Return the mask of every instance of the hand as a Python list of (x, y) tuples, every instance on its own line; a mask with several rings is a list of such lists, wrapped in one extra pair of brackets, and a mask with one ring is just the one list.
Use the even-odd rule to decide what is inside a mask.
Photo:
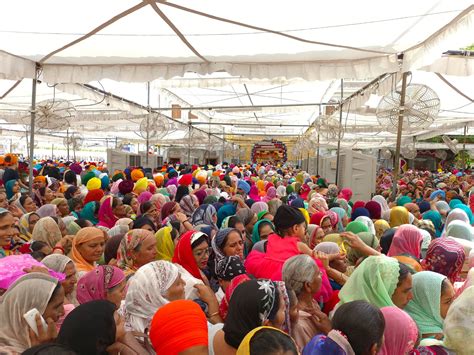
[(176, 212), (175, 215), (178, 220), (180, 223), (184, 223), (188, 218), (184, 213), (180, 212)]
[(200, 284), (197, 284), (193, 287), (197, 289), (199, 297), (202, 301), (209, 305), (213, 303), (218, 303), (214, 293), (208, 286)]
[(47, 329), (44, 329), (41, 319), (39, 314), (37, 314), (35, 320), (38, 331), (38, 335), (35, 334), (33, 330), (29, 326), (29, 334), (32, 347), (33, 346), (45, 343), (48, 343), (54, 340), (57, 336), (57, 330), (54, 322), (50, 317), (46, 321), (47, 325)]
[(321, 332), (325, 334), (327, 334), (332, 330), (332, 326), (331, 322), (326, 314), (316, 308), (315, 307), (311, 313), (313, 317), (313, 320), (315, 324), (317, 329)]
[(13, 216), (19, 218), (21, 218), (23, 216), (23, 212), (16, 206), (12, 204), (8, 206), (8, 209)]
[(320, 260), (323, 264), (326, 270), (329, 266), (329, 260), (328, 255), (323, 252), (317, 251), (313, 251), (313, 257), (314, 257)]
[(342, 237), (346, 239), (350, 247), (354, 249), (361, 250), (365, 248), (367, 246), (366, 245), (360, 238), (360, 237), (355, 234), (351, 232), (344, 232), (340, 234)]
[(24, 268), (23, 271), (26, 273), (32, 273), (36, 272), (43, 273), (47, 275), (49, 275), (49, 272), (47, 268), (46, 267), (38, 266), (35, 265), (28, 268)]
[(66, 255), (72, 248), (72, 245), (74, 236), (66, 236), (62, 238), (61, 239), (55, 246), (57, 246), (63, 249), (64, 249)]

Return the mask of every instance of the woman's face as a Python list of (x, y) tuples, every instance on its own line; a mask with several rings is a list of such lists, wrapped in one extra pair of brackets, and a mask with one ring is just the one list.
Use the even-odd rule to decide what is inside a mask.
[(20, 190), (20, 186), (18, 182), (15, 182), (15, 183), (12, 188), (13, 193), (15, 193), (15, 194), (19, 192)]
[(81, 192), (80, 189), (77, 189), (72, 195), (72, 197), (79, 197), (81, 196)]
[(132, 258), (135, 266), (140, 267), (152, 261), (154, 261), (157, 253), (156, 248), (156, 239), (153, 234), (151, 234), (145, 238), (142, 243), (138, 251), (132, 251)]
[(277, 312), (273, 320), (269, 321), (269, 326), (271, 326), (278, 329), (282, 329), (283, 325), (285, 321), (285, 301), (282, 295), (280, 293), (279, 303), (279, 307)]
[(75, 284), (77, 283), (76, 272), (75, 266), (73, 262), (69, 262), (64, 269), (65, 279), (61, 284), (64, 290), (64, 293), (67, 295), (73, 292)]
[(342, 259), (336, 259), (330, 262), (330, 266), (336, 270), (342, 273), (345, 273), (347, 270), (348, 265), (346, 256)]
[(53, 192), (50, 188), (46, 188), (45, 191), (43, 198), (44, 203), (47, 204), (51, 202), (54, 198), (54, 196)]
[(69, 207), (66, 201), (64, 201), (59, 204), (58, 203), (58, 207), (59, 215), (63, 217), (68, 216), (70, 213)]
[(207, 263), (209, 258), (209, 246), (206, 240), (202, 242), (193, 249), (193, 255), (195, 260), (197, 264), (200, 269), (204, 269), (207, 267)]
[(185, 282), (182, 280), (181, 275), (178, 274), (178, 276), (174, 282), (168, 289), (166, 295), (166, 299), (170, 301), (180, 300), (185, 298)]
[(272, 228), (271, 227), (268, 223), (264, 223), (259, 229), (260, 240), (266, 240), (270, 234), (274, 233)]
[(454, 288), (451, 282), (447, 279), (446, 278), (443, 282), (445, 283), (444, 292), (442, 292), (440, 300), (440, 314), (441, 318), (445, 319), (446, 316), (449, 309), (451, 305), (454, 300), (455, 292)]
[(101, 238), (96, 238), (90, 241), (80, 244), (77, 248), (80, 253), (84, 259), (88, 262), (92, 264), (94, 262), (98, 261), (101, 257), (104, 251), (105, 241), (103, 237), (99, 237)]
[(317, 245), (323, 241), (325, 234), (323, 229), (322, 228), (318, 228), (315, 233), (314, 233), (312, 238), (310, 247), (313, 248)]
[(258, 218), (256, 214), (254, 214), (252, 219), (245, 227), (248, 234), (251, 235), (253, 228), (255, 224), (258, 220)]
[(400, 309), (404, 309), (411, 299), (413, 299), (412, 286), (412, 277), (410, 273), (397, 287), (394, 292), (391, 298), (394, 304)]
[(342, 217), (342, 223), (343, 227), (346, 227), (349, 221), (349, 219), (347, 215), (344, 215), (343, 219)]
[(244, 245), (243, 240), (240, 234), (236, 231), (231, 231), (227, 237), (227, 240), (223, 248), (222, 248), (225, 255), (226, 256), (238, 256), (243, 259), (243, 255)]
[(324, 218), (321, 224), (321, 227), (324, 232), (325, 236), (326, 235), (330, 234), (333, 230), (331, 223), (329, 218)]
[(145, 215), (147, 215), (151, 217), (153, 221), (157, 220), (159, 213), (155, 205), (153, 204), (148, 211), (147, 211)]
[(115, 304), (117, 309), (120, 307), (121, 303), (122, 300), (125, 299), (126, 291), (126, 280), (123, 280), (121, 283), (106, 291), (106, 300), (107, 300)]
[(62, 287), (56, 292), (54, 297), (50, 299), (45, 311), (42, 315), (46, 321), (49, 317), (50, 318), (56, 323), (59, 319), (60, 317), (64, 315), (64, 302), (65, 292), (63, 288)]
[(244, 238), (245, 238), (246, 232), (246, 231), (245, 227), (242, 222), (239, 222), (235, 224), (234, 228), (238, 230), (239, 230), (239, 231)]
[(8, 246), (10, 244), (12, 236), (13, 236), (15, 232), (15, 228), (14, 227), (15, 221), (13, 217), (10, 213), (6, 213), (1, 219), (0, 217), (0, 247)]
[(37, 210), (37, 207), (32, 198), (28, 197), (27, 197), (24, 202), (23, 206), (25, 210), (27, 213), (34, 212)]
[(0, 192), (0, 208), (5, 208), (5, 210), (8, 206), (8, 202), (6, 194), (2, 192)]
[(125, 206), (122, 201), (121, 201), (117, 199), (117, 201), (118, 201), (116, 206), (113, 210), (113, 214), (118, 218), (124, 218), (126, 215), (126, 211)]
[(151, 232), (154, 233), (154, 230), (152, 226), (148, 224), (144, 224), (140, 229), (146, 230)]
[(139, 203), (137, 199), (135, 198), (133, 198), (130, 203), (130, 205), (132, 208), (135, 214), (137, 213), (139, 207)]
[(308, 284), (309, 288), (310, 291), (312, 295), (316, 294), (320, 290), (322, 283), (322, 277), (321, 273), (319, 269), (317, 269), (313, 277), (313, 280)]

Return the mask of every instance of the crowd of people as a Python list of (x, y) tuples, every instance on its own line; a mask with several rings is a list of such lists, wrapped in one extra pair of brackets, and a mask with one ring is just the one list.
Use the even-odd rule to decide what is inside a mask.
[[(166, 163), (160, 170), (132, 166), (120, 171), (109, 171), (104, 163), (36, 161), (32, 191), (28, 190), (27, 165), (11, 154), (0, 158), (0, 354), (195, 354), (199, 355), (354, 354), (474, 354), (474, 177), (465, 172), (406, 171), (395, 184), (389, 170), (381, 170), (377, 179), (376, 196), (357, 201), (350, 188), (328, 183), (323, 177), (315, 176), (290, 165), (255, 164), (204, 166)], [(33, 321), (24, 315), (35, 309)]]

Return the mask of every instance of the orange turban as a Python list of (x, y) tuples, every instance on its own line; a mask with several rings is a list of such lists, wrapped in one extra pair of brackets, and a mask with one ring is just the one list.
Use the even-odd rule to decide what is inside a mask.
[(134, 169), (133, 171), (132, 169), (131, 176), (132, 180), (135, 182), (144, 177), (144, 173), (140, 170), (138, 169)]
[(149, 333), (149, 337), (157, 354), (176, 355), (183, 351), (196, 346), (208, 346), (208, 335), (207, 320), (205, 315), (199, 306), (195, 302), (187, 300), (178, 300), (167, 304), (159, 309), (155, 314), (152, 320)]
[(160, 174), (158, 174), (154, 176), (154, 180), (156, 184), (158, 187), (163, 185), (164, 180), (164, 176)]

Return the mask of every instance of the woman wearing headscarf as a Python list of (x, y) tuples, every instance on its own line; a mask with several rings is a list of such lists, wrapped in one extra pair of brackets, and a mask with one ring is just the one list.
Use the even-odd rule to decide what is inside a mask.
[(12, 204), (17, 207), (24, 213), (36, 212), (38, 208), (33, 200), (29, 195), (25, 194), (24, 194), (19, 197), (19, 198), (15, 200)]
[(62, 236), (61, 232), (56, 222), (50, 217), (45, 217), (41, 219), (35, 224), (32, 235), (32, 240), (36, 241), (40, 241), (45, 243), (52, 249), (54, 249), (57, 243), (61, 240)]
[[(64, 292), (57, 279), (42, 273), (32, 272), (21, 277), (13, 283), (3, 295), (0, 305), (0, 313), (1, 317), (0, 328), (0, 348), (2, 352), (17, 354), (21, 353), (33, 345), (31, 335), (32, 331), (22, 315), (34, 308), (38, 310), (40, 314), (48, 323), (48, 329), (43, 330), (48, 334), (56, 334), (50, 327), (55, 327), (54, 323), (64, 314), (63, 306), (64, 296)], [(48, 339), (50, 342), (54, 339)]]
[(18, 181), (19, 180), (10, 180), (5, 183), (5, 191), (9, 202), (12, 202), (16, 200), (21, 196), (20, 189), (20, 185)]
[(245, 231), (246, 231), (244, 240), (245, 244), (244, 254), (246, 257), (251, 250), (253, 246), (251, 239), (253, 228), (256, 223), (258, 219), (257, 215), (248, 208), (242, 208), (237, 211), (236, 215), (242, 222), (245, 227)]
[(355, 234), (357, 234), (363, 232), (369, 232), (369, 229), (367, 225), (361, 221), (351, 221), (346, 227), (345, 231), (347, 232), (351, 232)]
[(239, 285), (234, 291), (230, 299), (229, 310), (224, 325), (220, 324), (213, 327), (209, 330), (209, 354), (218, 354), (231, 353), (235, 352), (248, 332), (259, 326), (268, 325), (278, 328), (282, 328), (285, 317), (284, 310), (284, 301), (275, 283), (269, 280), (249, 280)]
[(364, 207), (357, 207), (359, 208), (355, 208), (352, 210), (351, 219), (352, 221), (356, 220), (358, 217), (363, 216), (368, 217), (370, 220), (370, 212)]
[(113, 202), (114, 198), (112, 197), (107, 197), (102, 201), (98, 214), (98, 218), (99, 222), (95, 225), (98, 227), (103, 227), (107, 229), (114, 227), (118, 219), (114, 214), (113, 211)]
[(380, 219), (374, 222), (374, 227), (376, 232), (376, 236), (379, 240), (383, 234), (386, 230), (390, 229), (390, 226), (388, 222), (382, 219)]
[(99, 265), (98, 267), (86, 273), (79, 281), (77, 285), (77, 301), (81, 304), (96, 300), (106, 300), (114, 304), (117, 310), (120, 306), (122, 301), (125, 297), (126, 281), (125, 275), (122, 270), (114, 266), (108, 265)]
[(68, 202), (65, 198), (56, 198), (50, 203), (53, 205), (57, 206), (57, 215), (60, 217), (65, 217), (69, 215), (70, 215), (71, 210), (70, 212)]
[(431, 210), (424, 213), (422, 218), (424, 219), (422, 220), (430, 220), (433, 224), (435, 228), (435, 234), (436, 238), (441, 236), (442, 224), (442, 218), (439, 212), (432, 210)]
[(217, 220), (217, 212), (215, 208), (211, 205), (205, 205), (205, 204), (198, 207), (195, 211), (192, 216), (192, 224), (195, 228), (202, 225), (209, 226), (215, 233), (218, 229), (216, 224)]
[(423, 271), (413, 275), (413, 298), (406, 307), (405, 310), (417, 324), (421, 339), (420, 345), (429, 345), (432, 340), (427, 338), (433, 338), (441, 341), (443, 337), (443, 321), (453, 300), (455, 295), (453, 286), (445, 276), (431, 271)]
[(318, 194), (318, 195), (312, 197), (308, 204), (308, 213), (313, 214), (317, 212), (324, 212), (328, 210), (329, 209), (326, 201), (323, 196), (322, 196)]
[(364, 223), (367, 227), (369, 232), (373, 234), (375, 237), (376, 233), (374, 222), (368, 217), (364, 216), (360, 216), (355, 219), (356, 222), (360, 222)]
[(469, 220), (469, 222), (471, 225), (474, 224), (474, 216), (470, 208), (467, 206), (463, 204), (460, 204), (456, 206), (456, 209), (460, 209), (464, 211), (466, 214)]
[(175, 245), (173, 237), (172, 238), (173, 228), (170, 226), (165, 226), (160, 229), (155, 235), (156, 241), (156, 246), (157, 254), (156, 259), (159, 260), (171, 261), (174, 255)]
[(344, 209), (340, 207), (334, 207), (330, 209), (332, 212), (336, 213), (338, 217), (338, 221), (336, 227), (335, 232), (339, 232), (337, 233), (343, 232), (348, 223), (348, 218)]
[[(379, 308), (389, 306), (396, 306), (403, 309), (410, 299), (410, 293), (406, 293), (406, 289), (411, 288), (411, 276), (408, 268), (394, 259), (383, 255), (378, 256), (369, 256), (357, 267), (339, 292), (339, 306), (355, 300), (364, 300)], [(403, 274), (400, 270), (404, 267)]]
[(464, 222), (470, 225), (471, 224), (469, 218), (466, 213), (466, 212), (459, 208), (454, 208), (447, 216), (443, 231), (440, 236), (445, 236), (445, 232), (449, 226), (451, 222), (455, 220), (459, 220)]
[(316, 212), (311, 216), (310, 220), (310, 224), (314, 224), (320, 226), (323, 230), (325, 234), (329, 234), (332, 233), (333, 229), (333, 224), (331, 220), (331, 217), (328, 212)]
[(264, 245), (269, 235), (275, 233), (275, 228), (273, 224), (270, 220), (266, 219), (260, 219), (254, 226), (252, 233), (252, 237), (253, 249), (259, 250), (262, 252), (266, 251)]
[(274, 216), (279, 207), (282, 205), (282, 201), (278, 199), (273, 199), (267, 203), (268, 205), (269, 210), (268, 211), (270, 214)]
[(351, 200), (353, 193), (352, 189), (348, 188), (342, 188), (338, 196), (340, 198), (342, 198), (348, 202)]
[(222, 222), (227, 218), (234, 215), (237, 211), (236, 206), (232, 203), (225, 203), (217, 212), (217, 225), (220, 229), (222, 226)]
[(225, 228), (219, 230), (215, 237), (212, 239), (211, 244), (215, 258), (216, 263), (221, 259), (227, 256), (238, 256), (243, 259), (243, 247), (244, 245), (242, 236), (238, 230), (234, 228)]
[(73, 239), (71, 254), (71, 258), (75, 263), (79, 278), (87, 272), (93, 270), (96, 266), (96, 262), (100, 260), (104, 251), (105, 242), (107, 238), (105, 232), (95, 227), (87, 227), (80, 230)]
[[(379, 241), (373, 233), (369, 232), (361, 232), (357, 234), (364, 244), (375, 250), (379, 251)], [(363, 253), (357, 249), (353, 248), (348, 248), (347, 255), (347, 259), (350, 265), (357, 265), (361, 258), (366, 258), (366, 254)]]
[(117, 252), (117, 266), (123, 270), (128, 279), (142, 266), (154, 260), (155, 260), (157, 254), (156, 245), (156, 239), (154, 233), (143, 229), (133, 229), (126, 234), (121, 241), (120, 245)]
[(209, 237), (204, 233), (196, 231), (188, 231), (180, 238), (176, 246), (172, 260), (172, 262), (180, 265), (194, 278), (202, 281), (209, 286), (209, 282), (203, 271), (207, 269), (207, 264), (209, 260), (209, 256), (210, 252), (209, 247)]
[(469, 241), (474, 242), (474, 228), (466, 222), (458, 220), (455, 220), (451, 222), (446, 230), (446, 236), (450, 236), (456, 238), (463, 239)]
[(451, 238), (439, 238), (434, 240), (433, 240), (429, 246), (425, 257), (421, 264), (424, 270), (436, 272), (445, 276), (450, 280), (452, 284), (458, 281), (466, 257), (465, 255), (463, 246)]
[(97, 216), (98, 216), (98, 212), (100, 208), (100, 204), (96, 201), (92, 201), (84, 205), (84, 206), (80, 214), (81, 219), (85, 219), (89, 221), (94, 225), (95, 225), (99, 222)]
[(151, 262), (145, 265), (138, 270), (130, 281), (125, 300), (125, 315), (126, 327), (135, 332), (146, 334), (154, 315), (159, 308), (170, 302), (175, 300), (184, 299), (184, 283), (181, 278), (179, 271), (176, 265), (166, 261), (161, 260)]
[(421, 244), (423, 237), (420, 231), (417, 227), (410, 225), (402, 225), (396, 231), (387, 255), (392, 256), (407, 254), (413, 257), (417, 260), (419, 260), (421, 256)]
[(262, 201), (257, 201), (259, 202), (255, 202), (251, 207), (251, 211), (258, 215), (259, 213), (264, 211), (268, 211), (268, 207), (267, 203)]
[(192, 195), (187, 195), (182, 198), (180, 202), (181, 211), (188, 217), (188, 221), (191, 221), (193, 213), (199, 206), (199, 202), (196, 196)]
[(42, 218), (45, 217), (56, 217), (58, 214), (58, 209), (56, 205), (50, 204), (46, 204), (42, 206), (35, 212)]
[(393, 207), (390, 211), (389, 223), (391, 227), (392, 228), (397, 227), (404, 224), (409, 224), (409, 213), (407, 209), (405, 207), (397, 206), (398, 207)]
[(55, 271), (65, 274), (65, 279), (61, 283), (64, 291), (65, 297), (64, 303), (69, 304), (78, 305), (76, 297), (75, 288), (77, 281), (76, 270), (74, 262), (68, 257), (64, 255), (58, 254), (52, 254), (45, 257), (41, 262), (49, 268)]
[(33, 212), (22, 215), (19, 220), (20, 238), (26, 243), (30, 242), (32, 238), (32, 234), (34, 227), (39, 220), (40, 219), (39, 215), (36, 212)]
[(418, 330), (415, 321), (405, 312), (397, 307), (384, 307), (380, 309), (385, 319), (384, 342), (378, 354), (385, 355), (406, 355), (411, 354), (418, 340)]
[(369, 201), (365, 204), (365, 208), (369, 211), (370, 217), (373, 221), (378, 220), (382, 218), (382, 210), (381, 205), (377, 202), (372, 200), (370, 201)]

